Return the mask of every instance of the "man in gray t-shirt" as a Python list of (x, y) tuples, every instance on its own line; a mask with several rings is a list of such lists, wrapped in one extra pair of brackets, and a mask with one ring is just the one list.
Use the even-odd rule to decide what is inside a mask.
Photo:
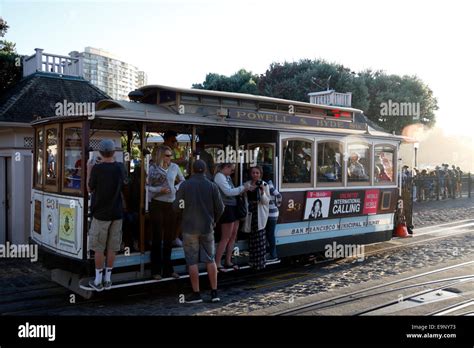
[(224, 211), (224, 206), (217, 185), (207, 179), (205, 175), (206, 163), (201, 160), (196, 160), (193, 165), (193, 174), (190, 179), (182, 183), (176, 195), (176, 199), (173, 204), (173, 208), (177, 211), (183, 211), (182, 221), (183, 245), (187, 265), (193, 290), (193, 294), (185, 298), (185, 302), (190, 303), (197, 303), (202, 302), (199, 287), (199, 275), (198, 264), (200, 261), (206, 263), (207, 270), (211, 286), (211, 301), (216, 302), (220, 301), (217, 295), (217, 267), (215, 261), (215, 253), (214, 226)]

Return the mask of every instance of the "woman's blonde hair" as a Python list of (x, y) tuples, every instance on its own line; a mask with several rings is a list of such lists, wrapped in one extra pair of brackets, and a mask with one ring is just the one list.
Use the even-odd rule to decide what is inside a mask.
[(161, 145), (156, 148), (155, 149), (152, 156), (154, 163), (160, 166), (164, 165), (163, 164), (163, 159), (166, 152), (167, 151), (171, 152), (172, 155), (173, 153), (173, 152), (171, 148), (169, 146), (165, 145)]

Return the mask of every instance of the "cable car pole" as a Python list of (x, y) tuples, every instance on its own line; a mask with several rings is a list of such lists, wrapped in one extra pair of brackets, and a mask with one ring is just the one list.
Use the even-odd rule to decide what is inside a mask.
[[(145, 139), (146, 131), (146, 126), (143, 122), (141, 129), (140, 136), (140, 144), (141, 148), (140, 159), (141, 163), (140, 168), (140, 190), (139, 225), (139, 234), (140, 238), (139, 243), (140, 253), (143, 254), (145, 253), (145, 245), (144, 241), (145, 237), (145, 179), (146, 181), (145, 173), (145, 145), (146, 137)], [(143, 278), (144, 274), (144, 269), (145, 265), (142, 256), (140, 263), (140, 274)]]

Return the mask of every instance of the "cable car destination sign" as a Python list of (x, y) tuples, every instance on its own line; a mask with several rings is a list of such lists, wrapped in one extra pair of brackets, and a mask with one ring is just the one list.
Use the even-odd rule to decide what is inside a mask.
[[(236, 120), (241, 120), (255, 122), (265, 122), (281, 124), (296, 125), (312, 127), (337, 128), (360, 130), (366, 130), (366, 124), (362, 123), (343, 121), (336, 119), (328, 119), (319, 117), (294, 115), (289, 113), (265, 112), (260, 111), (236, 109), (229, 109), (228, 118)], [(333, 116), (327, 116), (333, 118)]]

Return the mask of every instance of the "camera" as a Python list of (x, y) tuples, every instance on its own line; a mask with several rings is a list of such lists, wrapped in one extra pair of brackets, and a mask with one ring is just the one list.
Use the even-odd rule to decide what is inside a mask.
[(266, 185), (267, 184), (262, 181), (263, 180), (258, 180), (257, 182), (256, 180), (255, 186), (259, 187), (259, 188)]

